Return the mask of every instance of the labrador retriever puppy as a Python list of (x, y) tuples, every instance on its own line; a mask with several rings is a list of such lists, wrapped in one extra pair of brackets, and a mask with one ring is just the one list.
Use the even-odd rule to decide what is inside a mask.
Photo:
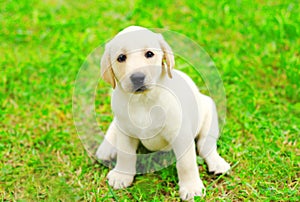
[(199, 154), (205, 161), (208, 166), (209, 171), (218, 174), (226, 173), (230, 169), (230, 165), (218, 154), (216, 142), (219, 136), (218, 119), (216, 108), (213, 100), (209, 97), (200, 93), (193, 81), (184, 73), (173, 69), (175, 63), (173, 53), (170, 47), (161, 35), (142, 27), (130, 26), (119, 33), (105, 46), (105, 50), (101, 60), (101, 77), (114, 88), (111, 102), (114, 118), (105, 136), (104, 140), (96, 152), (96, 157), (101, 160), (110, 160), (116, 157), (117, 161), (114, 169), (110, 171), (107, 177), (110, 185), (115, 189), (125, 188), (132, 184), (136, 171), (136, 151), (140, 141), (149, 151), (166, 150), (173, 150), (176, 157), (176, 166), (178, 174), (181, 199), (186, 200), (193, 199), (194, 196), (205, 196), (205, 188), (200, 178), (196, 158), (196, 145)]

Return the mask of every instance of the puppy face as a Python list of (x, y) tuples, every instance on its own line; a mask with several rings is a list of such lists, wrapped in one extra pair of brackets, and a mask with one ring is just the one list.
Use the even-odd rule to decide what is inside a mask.
[(145, 36), (145, 32), (143, 35), (147, 40), (140, 38), (135, 33), (131, 33), (124, 37), (120, 37), (113, 42), (118, 44), (111, 47), (111, 52), (112, 70), (114, 73), (115, 78), (118, 82), (121, 88), (127, 92), (132, 92), (137, 93), (149, 90), (155, 85), (160, 76), (162, 72), (162, 65), (163, 53), (160, 47), (157, 39), (151, 35)]
[(102, 78), (114, 87), (117, 85), (126, 92), (131, 93), (141, 93), (152, 89), (166, 70), (164, 64), (166, 60), (168, 73), (171, 78), (171, 69), (174, 65), (174, 57), (171, 49), (160, 34), (156, 34), (146, 29), (142, 29), (133, 31), (126, 31), (126, 28), (107, 44), (101, 62), (101, 68)]

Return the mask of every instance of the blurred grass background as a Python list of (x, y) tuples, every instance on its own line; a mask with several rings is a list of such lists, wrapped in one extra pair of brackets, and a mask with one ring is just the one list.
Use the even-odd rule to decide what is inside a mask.
[[(259, 1), (176, 1), (95, 1), (87, 0), (83, 2), (66, 0), (20, 1), (10, 1), (0, 1), (0, 175), (0, 200), (5, 201), (99, 201), (103, 200), (152, 201), (179, 201), (176, 168), (172, 166), (155, 173), (137, 176), (133, 186), (125, 190), (111, 191), (104, 179), (109, 169), (98, 164), (88, 157), (76, 133), (72, 117), (72, 94), (77, 72), (87, 56), (95, 48), (114, 36), (117, 32), (129, 25), (138, 25), (153, 28), (166, 28), (183, 34), (200, 44), (208, 53), (214, 61), (223, 79), (227, 96), (227, 123), (224, 128), (219, 144), (219, 151), (224, 158), (236, 166), (233, 170), (231, 176), (216, 178), (206, 173), (206, 165), (200, 160), (200, 175), (207, 188), (206, 201), (219, 200), (231, 201), (254, 200), (273, 201), (282, 200), (295, 201), (299, 199), (299, 175), (300, 93), (299, 47), (300, 43), (300, 12), (298, 0), (286, 1)], [(98, 113), (109, 110), (109, 104), (99, 106)]]

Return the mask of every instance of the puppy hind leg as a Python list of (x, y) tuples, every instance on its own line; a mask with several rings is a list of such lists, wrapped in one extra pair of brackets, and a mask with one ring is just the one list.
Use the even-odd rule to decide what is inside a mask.
[(197, 138), (197, 146), (198, 152), (201, 157), (205, 159), (212, 151), (216, 150), (217, 145), (217, 141), (219, 137), (218, 119), (215, 105), (213, 101), (210, 97), (206, 97), (205, 101), (204, 105), (205, 104), (207, 108), (201, 113), (204, 113), (204, 118), (203, 123), (201, 129)]
[(112, 122), (105, 136), (103, 141), (98, 148), (96, 152), (96, 158), (103, 161), (110, 161), (116, 158), (117, 153), (116, 144), (117, 139), (116, 134), (116, 127), (114, 122)]

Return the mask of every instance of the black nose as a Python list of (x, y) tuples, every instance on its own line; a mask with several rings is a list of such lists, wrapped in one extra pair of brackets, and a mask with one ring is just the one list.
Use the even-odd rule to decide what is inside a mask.
[(131, 81), (133, 84), (133, 91), (136, 92), (142, 92), (146, 90), (146, 87), (144, 86), (145, 74), (138, 72), (133, 74), (130, 77)]
[(139, 88), (139, 87), (143, 86), (145, 78), (145, 75), (142, 73), (138, 72), (133, 74), (130, 76), (130, 78), (134, 86)]

